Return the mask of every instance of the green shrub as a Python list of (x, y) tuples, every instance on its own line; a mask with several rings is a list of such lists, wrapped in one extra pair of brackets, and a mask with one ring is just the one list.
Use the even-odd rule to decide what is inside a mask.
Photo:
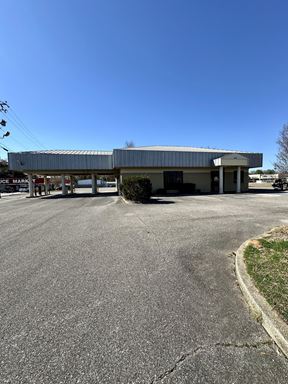
[(151, 182), (149, 178), (144, 176), (131, 176), (123, 178), (122, 184), (120, 186), (120, 190), (124, 197), (128, 200), (130, 200), (138, 202), (144, 202), (150, 199), (152, 192), (152, 186)]

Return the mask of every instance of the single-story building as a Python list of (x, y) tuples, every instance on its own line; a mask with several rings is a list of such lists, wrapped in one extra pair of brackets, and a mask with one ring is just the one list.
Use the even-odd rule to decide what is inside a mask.
[[(33, 189), (32, 174), (47, 176), (52, 175), (61, 175), (64, 181), (66, 176), (70, 176), (72, 180), (75, 175), (90, 175), (92, 179), (92, 193), (96, 193), (97, 185), (97, 175), (114, 175), (121, 182), (126, 177), (132, 175), (144, 175), (149, 177), (152, 183), (153, 192), (168, 190), (193, 190), (197, 192), (211, 193), (244, 192), (248, 190), (248, 168), (258, 168), (262, 166), (262, 153), (256, 153), (203, 148), (168, 146), (151, 146), (147, 147), (137, 147), (118, 149), (111, 151), (100, 151), (54, 150), (8, 153), (9, 169), (28, 173), (30, 192), (33, 196)], [(64, 187), (62, 193), (67, 193)]]

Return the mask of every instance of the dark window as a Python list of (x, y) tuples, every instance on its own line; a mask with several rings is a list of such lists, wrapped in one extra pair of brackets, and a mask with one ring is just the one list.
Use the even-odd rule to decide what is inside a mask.
[[(217, 171), (211, 171), (211, 192), (214, 193), (219, 193), (219, 170), (215, 170)], [(223, 175), (224, 177), (224, 173), (223, 171)], [(224, 184), (225, 186), (225, 183)]]
[[(237, 171), (234, 171), (233, 176), (233, 181), (236, 185), (237, 181)], [(244, 171), (241, 171), (241, 183), (244, 183)]]
[(184, 184), (183, 183), (183, 172), (181, 171), (164, 171), (164, 188), (167, 189), (178, 189), (180, 185)]

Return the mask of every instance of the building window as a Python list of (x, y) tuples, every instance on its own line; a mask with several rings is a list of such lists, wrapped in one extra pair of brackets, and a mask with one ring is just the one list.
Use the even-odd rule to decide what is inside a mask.
[[(237, 171), (234, 171), (233, 176), (233, 183), (236, 184), (237, 182)], [(241, 170), (241, 183), (244, 183), (244, 172), (245, 171)]]
[(164, 171), (163, 176), (164, 174), (164, 188), (167, 189), (178, 189), (181, 184), (182, 186), (183, 182), (183, 172), (181, 171)]

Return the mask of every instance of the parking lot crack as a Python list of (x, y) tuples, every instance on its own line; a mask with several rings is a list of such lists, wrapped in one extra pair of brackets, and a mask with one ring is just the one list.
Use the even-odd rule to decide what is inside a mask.
[(202, 351), (213, 348), (251, 348), (255, 349), (260, 348), (264, 346), (272, 346), (273, 342), (272, 340), (265, 340), (253, 343), (246, 342), (242, 343), (224, 342), (220, 342), (210, 345), (200, 346), (188, 352), (181, 355), (176, 361), (174, 365), (170, 368), (166, 370), (159, 375), (154, 377), (150, 383), (150, 384), (154, 384), (159, 383), (163, 380), (168, 377), (176, 371), (186, 360), (194, 357)]
[(191, 357), (193, 357), (201, 350), (205, 348), (200, 346), (195, 349), (184, 354), (177, 360), (173, 366), (162, 373), (158, 376), (153, 378), (150, 384), (153, 384), (158, 383), (170, 375), (175, 371), (176, 371), (181, 364), (187, 359)]

